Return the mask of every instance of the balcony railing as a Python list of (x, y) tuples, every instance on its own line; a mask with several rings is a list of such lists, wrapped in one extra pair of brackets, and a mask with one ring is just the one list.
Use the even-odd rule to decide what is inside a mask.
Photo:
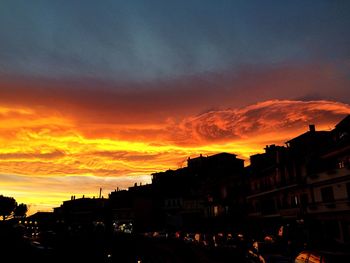
[(307, 206), (307, 210), (311, 213), (320, 212), (342, 211), (346, 210), (350, 210), (350, 200), (346, 198), (344, 199), (339, 199), (335, 200), (332, 202), (318, 202), (312, 203)]
[(334, 168), (334, 169), (321, 172), (317, 173), (313, 173), (308, 175), (308, 183), (312, 183), (317, 182), (324, 181), (336, 178), (345, 176), (350, 174), (349, 171), (350, 170), (346, 167), (342, 167), (344, 168)]
[(288, 188), (292, 186), (296, 186), (296, 180), (289, 180), (291, 181), (283, 182), (285, 183), (279, 182), (278, 183), (271, 185), (265, 186), (261, 186), (257, 189), (251, 190), (253, 189), (249, 189), (249, 194), (247, 195), (251, 195), (260, 194), (265, 192), (278, 191), (279, 189), (283, 189)]

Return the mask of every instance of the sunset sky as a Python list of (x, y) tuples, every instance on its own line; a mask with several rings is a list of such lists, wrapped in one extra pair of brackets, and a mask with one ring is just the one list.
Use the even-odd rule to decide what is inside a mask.
[(30, 206), (30, 212), (47, 211), (73, 196), (98, 196), (100, 186), (105, 197), (116, 188), (125, 188), (137, 182), (147, 183), (151, 181), (151, 173), (185, 166), (187, 158), (224, 152), (234, 153), (248, 161), (250, 155), (261, 152), (267, 144), (283, 145), (286, 141), (306, 131), (309, 124), (315, 124), (317, 130), (329, 130), (350, 112), (350, 0), (271, 1), (148, 0), (140, 1), (47, 1), (5, 0), (0, 2), (0, 195), (12, 196)]

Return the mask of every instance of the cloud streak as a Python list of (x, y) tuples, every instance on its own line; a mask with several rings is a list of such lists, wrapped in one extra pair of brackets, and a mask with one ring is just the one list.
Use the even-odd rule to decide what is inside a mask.
[(345, 115), (350, 114), (350, 106), (339, 102), (323, 101), (301, 101), (279, 100), (272, 100), (259, 103), (238, 109), (215, 110), (192, 117), (186, 118), (174, 127), (169, 128), (169, 131), (172, 135), (174, 142), (178, 143), (198, 145), (203, 144), (244, 141), (254, 142), (261, 145), (261, 141), (274, 142), (280, 144), (294, 136), (307, 128), (308, 124), (316, 124), (321, 129), (327, 129), (332, 128), (331, 124), (335, 122)]
[[(312, 64), (278, 65), (263, 68), (257, 67), (242, 67), (239, 72), (229, 71), (218, 74), (201, 75), (165, 81), (143, 82), (128, 82), (112, 83), (107, 81), (85, 80), (69, 80), (21, 79), (4, 78), (0, 82), (0, 104), (9, 107), (14, 107), (35, 110), (43, 113), (45, 108), (50, 113), (50, 117), (58, 118), (57, 123), (60, 123), (59, 117), (64, 117), (80, 122), (81, 126), (93, 124), (101, 126), (101, 132), (116, 124), (123, 124), (133, 127), (138, 124), (144, 127), (147, 123), (150, 133), (155, 132), (154, 127), (159, 123), (172, 119), (178, 120), (213, 108), (221, 108), (242, 107), (262, 101), (273, 99), (307, 100), (329, 100), (350, 103), (349, 79), (346, 72), (350, 71), (350, 64), (341, 68), (331, 64), (318, 62)], [(28, 122), (33, 121), (28, 114), (22, 119)]]
[(32, 194), (42, 207), (52, 207), (67, 192), (76, 192), (76, 185), (84, 185), (84, 194), (95, 193), (97, 185), (102, 185), (107, 189), (130, 185), (133, 180), (150, 181), (149, 173), (184, 166), (188, 156), (217, 153), (222, 151), (235, 153), (248, 160), (249, 155), (262, 151), (265, 144), (275, 143), (281, 144), (306, 130), (308, 124), (313, 123), (320, 129), (328, 129), (349, 113), (350, 95), (350, 55), (349, 50), (350, 4), (339, 1), (286, 1), (282, 2), (238, 1), (181, 0), (164, 3), (158, 0), (138, 1), (104, 1), (98, 4), (94, 1), (49, 2), (5, 1), (0, 4), (0, 192), (15, 193), (21, 202), (35, 203)]
[(136, 182), (150, 183), (150, 173), (186, 166), (186, 158), (196, 156), (200, 153), (209, 155), (221, 152), (231, 152), (247, 160), (251, 154), (261, 152), (266, 144), (281, 144), (305, 131), (310, 123), (316, 124), (318, 129), (330, 129), (345, 116), (350, 113), (350, 105), (338, 102), (324, 101), (269, 100), (244, 107), (211, 110), (198, 115), (191, 115), (178, 119), (167, 119), (156, 124), (135, 123), (130, 125), (116, 122), (111, 124), (95, 122), (93, 118), (86, 118), (82, 126), (75, 116), (70, 117), (51, 109), (27, 108), (1, 106), (0, 137), (0, 187), (2, 194), (8, 194), (25, 203), (34, 204), (31, 211), (46, 209), (58, 205), (63, 200), (68, 198), (67, 193), (72, 194), (77, 193), (92, 196), (101, 185), (106, 191), (129, 186)]

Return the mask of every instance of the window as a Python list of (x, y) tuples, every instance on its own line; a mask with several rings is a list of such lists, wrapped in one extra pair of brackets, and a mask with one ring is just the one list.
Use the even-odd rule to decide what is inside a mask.
[(218, 211), (219, 213), (218, 209), (218, 206), (214, 206), (214, 216), (218, 216)]
[(259, 200), (256, 201), (254, 207), (255, 205), (255, 212), (261, 212), (261, 204)]
[(276, 203), (277, 209), (282, 209), (281, 199), (279, 198), (280, 197), (276, 198)]
[(288, 202), (288, 198), (287, 194), (284, 194), (282, 198), (282, 206), (285, 210), (286, 209), (290, 207)]
[(292, 208), (294, 208), (298, 207), (299, 201), (299, 199), (297, 195), (292, 195), (291, 197), (291, 201), (290, 203)]
[(321, 194), (323, 203), (324, 202), (333, 202), (334, 200), (334, 194), (333, 189), (330, 185), (330, 187), (326, 187), (321, 189)]
[(301, 193), (300, 200), (301, 206), (305, 208), (308, 204), (308, 194), (304, 193), (302, 195)]
[(347, 183), (346, 184), (347, 194), (349, 201), (350, 199), (350, 182), (349, 182)]
[(276, 213), (277, 209), (276, 208), (275, 200), (271, 198), (272, 199), (266, 199), (261, 201), (261, 209), (262, 214), (272, 214)]

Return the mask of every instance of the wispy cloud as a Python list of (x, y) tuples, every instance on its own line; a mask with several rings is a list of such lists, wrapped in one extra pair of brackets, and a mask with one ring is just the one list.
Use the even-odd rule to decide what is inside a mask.
[[(0, 185), (2, 192), (18, 196), (20, 202), (40, 202), (39, 207), (46, 208), (58, 205), (61, 200), (67, 198), (67, 192), (92, 195), (100, 185), (109, 190), (119, 187), (127, 187), (136, 182), (150, 182), (150, 174), (157, 171), (162, 171), (170, 168), (174, 169), (186, 165), (187, 157), (201, 154), (212, 154), (225, 151), (235, 153), (241, 158), (248, 159), (250, 155), (262, 151), (266, 144), (280, 144), (306, 131), (310, 123), (315, 124), (319, 130), (328, 130), (350, 112), (350, 105), (342, 103), (322, 100), (314, 101), (270, 100), (239, 108), (208, 111), (198, 115), (191, 115), (179, 120), (170, 119), (152, 126), (136, 123), (130, 126), (116, 123), (105, 132), (100, 133), (101, 127), (99, 123), (89, 122), (82, 126), (76, 119), (57, 115), (56, 111), (51, 111), (14, 107), (1, 107), (0, 138)], [(89, 137), (88, 127), (94, 135)], [(107, 123), (102, 125), (108, 127)]]
[(169, 128), (169, 132), (175, 143), (195, 145), (231, 142), (254, 142), (261, 145), (261, 143), (268, 142), (282, 143), (286, 140), (307, 129), (308, 124), (316, 124), (321, 129), (329, 129), (344, 116), (350, 113), (350, 105), (337, 102), (325, 101), (301, 101), (279, 100), (272, 100), (259, 103), (238, 109), (215, 110), (195, 116), (186, 118), (174, 126)]
[[(64, 79), (57, 80), (29, 78), (25, 79), (3, 78), (0, 82), (0, 104), (8, 107), (35, 110), (44, 116), (45, 111), (57, 119), (56, 123), (60, 123), (59, 117), (64, 117), (80, 122), (80, 126), (88, 126), (92, 123), (100, 125), (100, 131), (113, 129), (115, 124), (124, 124), (132, 128), (138, 125), (144, 126), (148, 124), (149, 132), (153, 133), (157, 124), (169, 119), (179, 119), (215, 108), (221, 109), (242, 107), (259, 102), (273, 99), (286, 100), (329, 100), (350, 103), (350, 91), (347, 87), (350, 83), (347, 73), (350, 69), (350, 63), (340, 67), (336, 64), (322, 61), (316, 61), (312, 63), (280, 64), (265, 67), (251, 66), (243, 66), (238, 70), (229, 70), (219, 73), (205, 74), (181, 78), (160, 81), (140, 82), (116, 82), (100, 81), (85, 79), (78, 80)], [(24, 124), (33, 121), (28, 114), (23, 117)], [(125, 132), (132, 132), (132, 129), (125, 128)], [(89, 132), (89, 127), (85, 130)], [(93, 137), (93, 132), (89, 133)]]

